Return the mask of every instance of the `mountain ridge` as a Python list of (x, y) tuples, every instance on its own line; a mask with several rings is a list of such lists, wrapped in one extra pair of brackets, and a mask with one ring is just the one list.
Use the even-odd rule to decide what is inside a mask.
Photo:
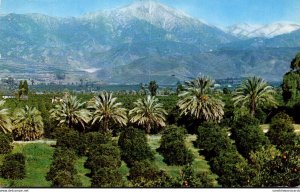
[[(146, 3), (139, 2), (109, 11), (91, 13), (78, 17), (58, 18), (40, 14), (10, 14), (0, 17), (0, 53), (3, 59), (0, 60), (0, 65), (4, 69), (2, 75), (30, 72), (38, 78), (44, 74), (52, 75), (51, 80), (55, 80), (55, 74), (59, 71), (66, 72), (70, 82), (85, 78), (92, 80), (98, 80), (110, 83), (134, 83), (147, 82), (151, 77), (156, 78), (158, 82), (169, 83), (176, 83), (178, 79), (184, 80), (184, 76), (194, 76), (200, 73), (210, 75), (214, 78), (241, 77), (251, 74), (258, 74), (269, 80), (277, 79), (288, 70), (289, 62), (300, 47), (300, 32), (296, 31), (269, 38), (238, 38), (216, 27), (204, 23), (197, 19), (154, 1), (146, 1)], [(280, 66), (280, 71), (275, 67), (276, 65)], [(174, 77), (173, 74), (183, 74)]]

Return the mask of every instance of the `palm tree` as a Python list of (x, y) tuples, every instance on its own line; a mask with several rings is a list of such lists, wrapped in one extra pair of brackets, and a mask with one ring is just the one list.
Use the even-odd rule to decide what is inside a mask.
[(249, 78), (242, 82), (242, 84), (236, 89), (233, 99), (235, 107), (236, 106), (240, 105), (241, 106), (247, 107), (249, 110), (251, 115), (254, 116), (257, 108), (260, 105), (267, 105), (265, 104), (275, 105), (277, 104), (275, 99), (273, 95), (276, 91), (270, 86), (262, 79), (254, 76)]
[(25, 108), (19, 109), (15, 111), (13, 119), (13, 124), (14, 122), (15, 126), (14, 130), (13, 130), (17, 137), (21, 138), (23, 140), (32, 140), (37, 139), (41, 137), (43, 133), (43, 126), (44, 128), (43, 120), (41, 114), (40, 110), (39, 112), (35, 107), (28, 107), (26, 104)]
[(76, 96), (65, 95), (61, 103), (57, 104), (54, 108), (50, 110), (50, 118), (55, 119), (53, 120), (57, 121), (59, 126), (63, 126), (64, 125), (70, 128), (76, 125), (81, 125), (85, 130), (85, 126), (90, 120), (90, 112), (86, 109), (84, 108), (85, 104), (85, 102), (80, 102), (80, 100), (78, 100)]
[(147, 96), (147, 97), (143, 99), (139, 99), (135, 102), (134, 103), (135, 107), (131, 110), (129, 112), (129, 116), (131, 116), (130, 122), (135, 123), (142, 126), (146, 128), (146, 132), (150, 134), (150, 131), (153, 126), (159, 126), (163, 127), (167, 124), (165, 124), (167, 112), (164, 110), (162, 104), (159, 103), (157, 98), (151, 96)]
[(212, 80), (205, 76), (203, 76), (187, 83), (186, 81), (185, 90), (179, 94), (180, 99), (177, 104), (178, 105), (182, 115), (190, 115), (200, 120), (213, 121), (220, 121), (224, 114), (223, 107), (224, 109), (224, 103), (219, 99), (212, 93), (211, 88), (213, 84)]
[(151, 96), (156, 96), (157, 90), (159, 86), (157, 85), (156, 81), (150, 81), (148, 88), (151, 94)]
[(10, 132), (12, 131), (11, 126), (11, 119), (10, 121), (8, 109), (4, 108), (2, 108), (5, 102), (6, 101), (1, 100), (0, 102), (0, 106), (2, 109), (0, 111), (0, 127), (1, 131), (5, 133)]
[(104, 92), (106, 93), (102, 93), (98, 96), (93, 98), (91, 102), (89, 104), (89, 108), (93, 110), (92, 113), (93, 118), (92, 125), (96, 122), (102, 122), (103, 124), (104, 131), (108, 131), (109, 129), (109, 123), (113, 121), (113, 122), (118, 124), (122, 126), (126, 125), (128, 120), (127, 117), (126, 109), (121, 107), (123, 103), (120, 103), (116, 102), (117, 98), (113, 97), (112, 93), (110, 93)]

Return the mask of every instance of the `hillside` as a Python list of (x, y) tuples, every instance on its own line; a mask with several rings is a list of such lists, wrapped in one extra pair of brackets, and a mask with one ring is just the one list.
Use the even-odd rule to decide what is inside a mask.
[[(240, 77), (251, 75), (259, 75), (268, 80), (281, 80), (282, 76), (288, 69), (290, 61), (299, 50), (300, 45), (299, 30), (294, 26), (293, 30), (283, 30), (277, 34), (272, 34), (269, 38), (261, 37), (245, 38), (203, 22), (186, 14), (179, 10), (164, 5), (155, 1), (138, 1), (126, 6), (111, 10), (88, 13), (80, 17), (58, 18), (40, 14), (8, 14), (0, 17), (0, 64), (1, 68), (0, 77), (10, 76), (25, 77), (31, 74), (32, 78), (47, 82), (56, 80), (55, 73), (65, 73), (68, 83), (77, 82), (81, 79), (95, 80), (110, 83), (126, 83), (131, 84), (150, 81), (148, 79), (155, 79), (160, 83), (168, 84), (173, 83), (185, 76), (194, 76), (200, 73), (209, 75), (215, 78)], [(271, 29), (276, 29), (281, 26), (277, 25)]]

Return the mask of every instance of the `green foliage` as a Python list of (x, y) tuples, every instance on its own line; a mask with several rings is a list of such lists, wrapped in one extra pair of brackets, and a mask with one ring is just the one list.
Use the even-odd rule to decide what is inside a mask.
[(132, 183), (134, 187), (172, 187), (173, 183), (172, 179), (163, 171), (160, 171), (157, 166), (156, 166), (151, 162), (149, 160), (146, 160), (142, 161), (136, 161), (130, 169), (129, 175), (128, 178)]
[(156, 93), (159, 86), (157, 85), (156, 81), (150, 81), (148, 88), (151, 94), (151, 96), (156, 96)]
[(284, 155), (281, 157), (276, 157), (275, 160), (268, 162), (266, 166), (267, 169), (265, 171), (266, 173), (264, 174), (265, 182), (264, 186), (267, 187), (281, 186), (294, 187), (299, 186), (300, 182), (300, 169), (299, 156), (289, 157), (285, 157)]
[(267, 135), (272, 144), (276, 145), (279, 148), (283, 149), (290, 145), (294, 145), (296, 140), (296, 137), (295, 130), (292, 123), (293, 123), (292, 118), (287, 115), (288, 114), (283, 113), (279, 113), (272, 118), (272, 122), (271, 122), (269, 130), (267, 133)]
[(0, 154), (6, 154), (11, 152), (13, 148), (12, 144), (11, 146), (13, 139), (11, 134), (5, 134), (0, 132)]
[(147, 97), (143, 99), (139, 99), (135, 102), (134, 103), (135, 107), (131, 110), (129, 111), (130, 121), (132, 123), (136, 123), (136, 124), (145, 128), (146, 132), (149, 133), (154, 126), (159, 127), (164, 127), (166, 124), (166, 117), (167, 113), (163, 107), (163, 106), (156, 97), (152, 96), (147, 96)]
[(226, 129), (222, 128), (217, 124), (209, 123), (205, 123), (198, 128), (197, 139), (195, 143), (198, 148), (202, 149), (201, 153), (202, 152), (208, 160), (219, 155), (222, 151), (231, 149), (233, 148), (232, 143), (232, 142), (228, 136), (228, 133)]
[[(76, 176), (77, 172), (74, 165), (77, 158), (76, 154), (73, 150), (69, 150), (65, 148), (57, 148), (54, 153), (53, 156), (53, 161), (50, 167), (50, 169), (48, 173), (47, 172), (46, 180), (51, 181), (52, 181), (52, 185), (55, 187), (76, 187), (81, 186)], [(61, 178), (62, 176), (66, 176), (66, 180), (65, 180)]]
[(6, 179), (11, 179), (15, 180), (18, 179), (22, 179), (24, 178), (26, 174), (25, 165), (25, 157), (23, 154), (19, 153), (14, 153), (16, 154), (12, 154), (5, 156), (4, 162), (2, 166), (0, 167), (1, 173), (1, 177), (5, 178)]
[(126, 162), (129, 167), (131, 167), (135, 161), (140, 161), (148, 159), (152, 159), (155, 157), (154, 156), (147, 142), (146, 134), (142, 131), (132, 127), (130, 127), (126, 129), (126, 130), (122, 132), (119, 138), (118, 145), (120, 146), (122, 159)]
[(231, 90), (226, 87), (224, 87), (222, 91), (223, 91), (223, 94), (231, 94)]
[(89, 169), (91, 169), (91, 175), (95, 174), (96, 171), (102, 168), (111, 168), (116, 169), (121, 166), (120, 152), (117, 146), (115, 146), (110, 143), (106, 144), (101, 144), (99, 145), (95, 148), (91, 150), (88, 154), (88, 158), (86, 162), (85, 163), (85, 167)]
[(251, 151), (255, 151), (259, 149), (264, 146), (269, 144), (269, 140), (268, 139), (265, 135), (262, 129), (260, 128), (258, 123), (259, 121), (255, 118), (251, 116), (246, 116), (239, 118), (234, 124), (231, 130), (231, 138), (236, 141), (235, 142), (238, 152), (248, 159), (249, 156)]
[(97, 146), (88, 153), (88, 158), (84, 165), (87, 168), (91, 170), (91, 173), (88, 175), (91, 177), (92, 187), (119, 187), (123, 185), (122, 176), (120, 172), (121, 161), (120, 152), (117, 146), (114, 145), (110, 142), (106, 144), (101, 144)]
[(249, 78), (242, 82), (242, 83), (236, 90), (233, 97), (234, 105), (237, 107), (243, 106), (247, 108), (252, 116), (254, 116), (259, 106), (274, 106), (278, 105), (274, 97), (275, 91), (272, 87), (267, 84), (267, 82), (262, 79), (258, 77), (254, 76)]
[(290, 68), (293, 70), (299, 70), (300, 68), (300, 53), (297, 53), (297, 54), (293, 60), (292, 60)]
[(91, 182), (92, 182), (91, 186), (99, 188), (100, 187), (123, 187), (122, 176), (119, 171), (120, 170), (108, 168), (102, 167), (104, 168), (99, 169), (92, 175)]
[(168, 164), (169, 165), (184, 165), (188, 164), (192, 162), (194, 158), (191, 151), (186, 147), (185, 143), (186, 135), (185, 136), (186, 132), (183, 128), (180, 128), (176, 126), (172, 126), (164, 131), (161, 140), (161, 144), (159, 148), (157, 150), (161, 153), (164, 158), (164, 162)]
[(63, 98), (61, 103), (57, 104), (54, 108), (50, 110), (50, 118), (56, 122), (58, 126), (67, 126), (68, 128), (72, 128), (85, 129), (86, 124), (89, 123), (90, 119), (90, 112), (86, 109), (85, 108), (85, 102), (81, 102), (76, 96), (66, 94)]
[(58, 170), (55, 175), (53, 179), (52, 180), (52, 187), (58, 188), (65, 187), (81, 187), (82, 185), (78, 177), (74, 177), (71, 172), (64, 170)]
[(81, 152), (83, 140), (78, 131), (72, 130), (63, 129), (61, 130), (65, 130), (60, 133), (60, 135), (57, 135), (56, 140), (57, 138), (56, 147), (61, 147), (59, 148), (73, 150), (78, 154), (82, 154), (79, 152)]
[(282, 92), (283, 100), (290, 106), (292, 106), (298, 103), (300, 98), (300, 71), (298, 70), (296, 71), (291, 71), (285, 74), (283, 78), (282, 88)]
[(274, 160), (277, 156), (281, 156), (281, 152), (274, 146), (272, 145), (268, 145), (270, 146), (263, 147), (255, 152), (251, 152), (250, 154), (249, 161), (251, 166), (255, 172), (256, 173), (254, 177), (250, 179), (251, 185), (251, 186), (256, 187), (264, 187), (269, 181), (265, 180), (270, 178), (266, 178), (267, 168), (267, 163)]
[(250, 180), (252, 176), (253, 178), (253, 173), (248, 164), (246, 160), (235, 150), (222, 150), (219, 155), (211, 159), (210, 162), (211, 167), (212, 171), (216, 173), (219, 177), (217, 178), (218, 182), (218, 183), (222, 185), (222, 187), (245, 187), (250, 186)]
[[(280, 150), (276, 149), (276, 146), (270, 146), (257, 151), (255, 153), (251, 153), (250, 158), (250, 163), (256, 173), (255, 177), (251, 179), (252, 186), (259, 187), (276, 187), (280, 186), (291, 187), (299, 186), (300, 182), (300, 161), (299, 157), (300, 151), (300, 137), (297, 137), (294, 141), (294, 143), (289, 145), (283, 149), (282, 147)], [(280, 118), (286, 115), (279, 115)]]
[(102, 144), (105, 144), (111, 141), (111, 134), (107, 133), (99, 132), (89, 132), (82, 135), (81, 136), (81, 140), (82, 144), (79, 150), (80, 150), (80, 154), (86, 155), (89, 154), (90, 151), (93, 151), (93, 149), (98, 148), (96, 147)]
[(10, 132), (12, 131), (12, 127), (11, 120), (9, 116), (9, 112), (7, 108), (4, 107), (5, 102), (4, 100), (0, 100), (0, 108), (1, 106), (0, 113), (0, 126), (1, 132), (6, 133)]
[(28, 95), (29, 91), (27, 80), (25, 80), (22, 87), (24, 90), (24, 95)]
[(184, 86), (182, 85), (180, 81), (178, 81), (176, 85), (177, 85), (176, 89), (176, 93), (177, 95), (181, 93), (179, 92), (181, 92), (184, 90)]
[(203, 188), (210, 187), (214, 187), (214, 180), (210, 177), (211, 173), (209, 171), (205, 171), (197, 172), (191, 167), (193, 166), (187, 165), (189, 166), (185, 166), (182, 171), (181, 177), (180, 179), (183, 187)]
[(179, 96), (180, 99), (177, 104), (178, 105), (182, 115), (189, 115), (194, 117), (203, 121), (215, 121), (219, 122), (223, 118), (224, 112), (224, 105), (223, 101), (219, 99), (217, 95), (212, 93), (211, 88), (213, 84), (213, 81), (207, 77), (199, 77), (191, 82), (187, 82), (187, 86), (186, 90), (182, 92)]
[(15, 139), (19, 139), (28, 141), (29, 140), (33, 140), (38, 139), (43, 135), (44, 131), (43, 129), (44, 127), (43, 118), (42, 120), (41, 112), (37, 110), (38, 109), (34, 107), (30, 107), (26, 105), (25, 107), (20, 109), (16, 109), (15, 114), (14, 112), (13, 122), (15, 126), (13, 130), (13, 134)]
[(116, 102), (117, 98), (112, 96), (114, 95), (111, 93), (103, 92), (105, 93), (102, 93), (98, 96), (93, 98), (89, 103), (89, 108), (92, 109), (92, 124), (94, 124), (97, 122), (101, 124), (104, 130), (104, 131), (108, 132), (110, 127), (109, 125), (113, 123), (114, 123), (121, 126), (126, 126), (128, 121), (127, 116), (127, 111), (126, 109), (122, 107), (122, 103), (120, 103)]

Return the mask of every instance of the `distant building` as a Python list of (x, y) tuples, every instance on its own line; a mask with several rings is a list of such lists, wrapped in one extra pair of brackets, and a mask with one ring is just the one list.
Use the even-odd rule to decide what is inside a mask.
[(21, 95), (20, 98), (20, 100), (28, 100), (28, 95)]
[(2, 96), (3, 99), (8, 99), (17, 98), (15, 96)]

